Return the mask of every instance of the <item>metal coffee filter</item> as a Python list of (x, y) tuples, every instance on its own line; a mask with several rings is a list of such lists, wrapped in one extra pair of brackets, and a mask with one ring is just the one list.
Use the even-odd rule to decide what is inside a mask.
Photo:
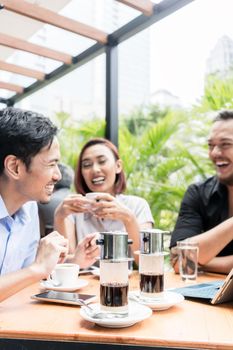
[(159, 229), (146, 229), (140, 231), (140, 253), (145, 254), (152, 254), (156, 253), (163, 252), (163, 234), (166, 234), (170, 232), (168, 231), (163, 231)]
[(107, 232), (102, 232), (100, 233), (100, 237), (96, 242), (97, 244), (101, 246), (100, 253), (100, 259), (105, 260), (121, 261), (124, 260), (133, 260), (130, 258), (128, 258), (128, 245), (133, 242), (130, 240), (128, 240), (128, 236), (127, 232), (121, 231), (111, 231)]

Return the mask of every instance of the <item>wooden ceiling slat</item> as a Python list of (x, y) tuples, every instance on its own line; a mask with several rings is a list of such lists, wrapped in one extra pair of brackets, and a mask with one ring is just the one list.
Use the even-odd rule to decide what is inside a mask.
[(42, 72), (24, 67), (9, 63), (5, 62), (0, 60), (0, 70), (8, 71), (9, 72), (19, 74), (25, 76), (26, 76), (39, 80), (44, 80), (45, 76), (46, 75)]
[(30, 43), (21, 39), (7, 35), (7, 34), (0, 33), (0, 45), (6, 46), (11, 48), (20, 50), (32, 53), (41, 56), (49, 58), (55, 60), (60, 61), (67, 64), (71, 64), (72, 62), (72, 56), (58, 51), (47, 48), (44, 47), (36, 44)]
[[(157, 6), (158, 11), (154, 11), (156, 4), (149, 0), (116, 0), (143, 13), (108, 35), (107, 36), (107, 41), (105, 45), (99, 42), (77, 55), (73, 57), (64, 53), (30, 43), (26, 41), (0, 33), (0, 51), (1, 45), (9, 47), (13, 49), (26, 51), (40, 56), (44, 56), (64, 63), (50, 73), (45, 75), (45, 78), (41, 81), (37, 81), (25, 88), (13, 84), (1, 82), (0, 88), (14, 90), (17, 88), (18, 93), (8, 98), (0, 97), (0, 102), (8, 105), (12, 105), (58, 79), (77, 68), (85, 64), (94, 58), (105, 52), (109, 45), (115, 46), (121, 44), (141, 31), (194, 1), (195, 0), (163, 0), (161, 4)], [(27, 17), (27, 13), (14, 10), (16, 6), (26, 2), (24, 0), (0, 0), (0, 10), (7, 8), (6, 15), (9, 15), (8, 11), (14, 12)], [(51, 23), (46, 19), (44, 20), (38, 17), (40, 13), (37, 11), (37, 17), (28, 17), (46, 23)], [(16, 31), (19, 24), (16, 23)], [(59, 27), (59, 23), (53, 25)], [(26, 75), (26, 71), (20, 71)], [(9, 70), (14, 68), (8, 66)], [(60, 23), (60, 28), (64, 28)], [(55, 19), (61, 19), (60, 16)], [(11, 4), (12, 10), (9, 9)], [(65, 28), (70, 31), (72, 29)], [(40, 7), (41, 10), (45, 9)]]
[(144, 15), (149, 16), (153, 14), (153, 8), (155, 4), (152, 1), (148, 0), (117, 0), (117, 1), (122, 3), (135, 9), (143, 13)]
[(23, 0), (1, 0), (1, 2), (4, 6), (5, 9), (28, 17), (39, 21), (44, 23), (49, 24), (92, 39), (104, 44), (108, 43), (107, 42), (107, 33), (104, 32), (98, 29), (93, 27), (74, 20), (58, 14), (50, 10), (46, 9), (34, 4), (31, 4)]
[(19, 93), (23, 93), (24, 89), (23, 87), (15, 84), (3, 82), (0, 81), (0, 89), (4, 89), (12, 91)]

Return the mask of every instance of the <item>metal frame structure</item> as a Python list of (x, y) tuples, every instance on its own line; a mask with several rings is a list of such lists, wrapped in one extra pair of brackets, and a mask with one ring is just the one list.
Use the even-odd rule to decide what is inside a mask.
[(63, 53), (52, 50), (0, 33), (0, 45), (22, 50), (61, 61), (62, 65), (50, 73), (46, 74), (26, 68), (0, 61), (0, 69), (36, 78), (36, 82), (27, 87), (24, 87), (0, 81), (0, 88), (14, 91), (17, 93), (8, 99), (0, 97), (0, 102), (5, 104), (11, 106), (40, 89), (85, 64), (94, 58), (105, 52), (106, 56), (106, 137), (118, 146), (118, 62), (117, 53), (119, 44), (188, 4), (195, 0), (164, 0), (156, 5), (151, 0), (116, 0), (143, 12), (139, 16), (109, 35), (94, 28), (59, 15), (51, 11), (38, 6), (30, 4), (23, 0), (1, 0), (1, 9), (11, 11), (24, 16), (68, 30), (77, 34), (85, 36), (97, 41), (98, 42), (78, 55), (73, 57)]

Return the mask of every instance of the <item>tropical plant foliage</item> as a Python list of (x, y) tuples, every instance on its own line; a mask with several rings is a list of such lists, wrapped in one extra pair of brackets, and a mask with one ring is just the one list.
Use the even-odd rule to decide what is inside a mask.
[(61, 147), (62, 160), (65, 164), (69, 164), (71, 167), (75, 168), (80, 150), (83, 144), (88, 140), (93, 137), (104, 137), (105, 121), (98, 119), (94, 119), (90, 121), (81, 123), (71, 119), (69, 114), (64, 112), (60, 112), (55, 115), (54, 120), (60, 131), (58, 135)]
[(232, 72), (229, 72), (229, 75), (224, 79), (217, 76), (213, 75), (208, 76), (206, 80), (204, 96), (202, 97), (200, 105), (198, 106), (199, 111), (204, 112), (217, 111), (221, 109), (233, 109), (233, 83)]

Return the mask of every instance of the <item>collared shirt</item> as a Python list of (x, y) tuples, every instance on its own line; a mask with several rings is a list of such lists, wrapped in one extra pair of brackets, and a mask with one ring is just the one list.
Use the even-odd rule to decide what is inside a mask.
[[(90, 213), (79, 213), (73, 215), (73, 219), (75, 223), (76, 227), (77, 240), (79, 241), (84, 238), (88, 234), (94, 232), (119, 231), (124, 231), (126, 230), (124, 225), (122, 221), (116, 220), (103, 220), (96, 217)], [(128, 208), (135, 216), (139, 225), (149, 222), (154, 223), (153, 217), (149, 206), (146, 200), (137, 196), (120, 194), (116, 196), (116, 200), (120, 202)]]
[[(202, 183), (190, 185), (187, 190), (182, 201), (177, 221), (171, 239), (170, 248), (176, 245), (177, 241), (185, 239), (207, 231), (213, 228), (229, 218), (228, 190), (226, 186), (220, 183), (215, 176), (209, 178)], [(225, 256), (233, 254), (233, 240), (228, 244), (227, 244), (221, 252), (219, 252), (218, 256)]]
[(13, 216), (10, 216), (3, 200), (0, 195), (0, 276), (10, 272), (16, 271), (29, 265), (34, 261), (40, 237), (39, 226), (38, 211), (36, 202), (28, 202), (21, 207)]

